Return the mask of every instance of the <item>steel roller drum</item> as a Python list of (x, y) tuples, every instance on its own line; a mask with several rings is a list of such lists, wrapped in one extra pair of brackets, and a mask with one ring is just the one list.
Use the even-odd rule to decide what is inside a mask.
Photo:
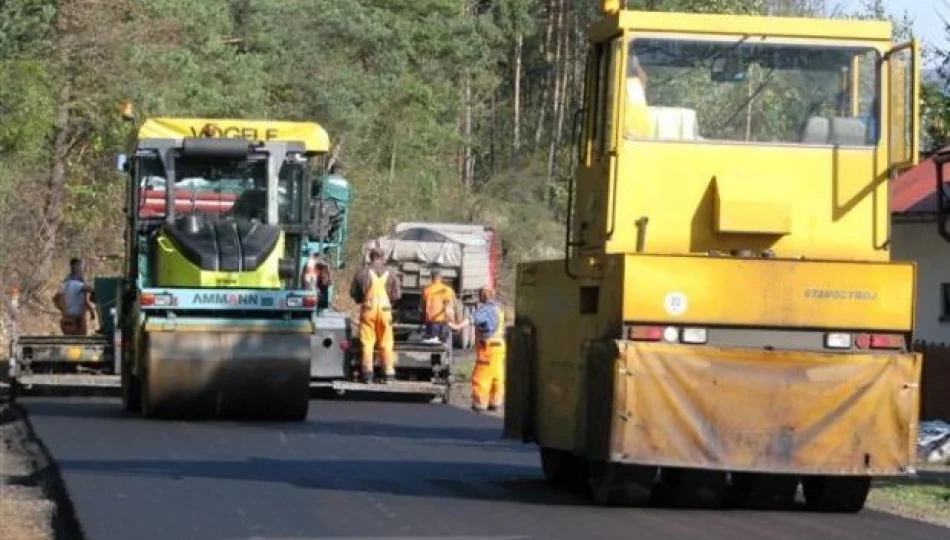
[(223, 418), (293, 420), (300, 421), (306, 418), (309, 402), (310, 364), (310, 335), (298, 332), (222, 331), (152, 331), (147, 334), (146, 374), (142, 380), (142, 416), (164, 418)]

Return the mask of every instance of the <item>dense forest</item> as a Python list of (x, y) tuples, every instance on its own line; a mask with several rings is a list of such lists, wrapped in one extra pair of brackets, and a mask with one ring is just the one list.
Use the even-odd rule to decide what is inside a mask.
[[(561, 247), (571, 114), (579, 105), (587, 23), (599, 15), (600, 0), (0, 0), (0, 277), (0, 284), (18, 283), (41, 313), (48, 281), (60, 278), (70, 255), (86, 257), (93, 275), (116, 270), (122, 250), (122, 177), (113, 171), (117, 153), (128, 149), (134, 129), (118, 117), (118, 104), (130, 99), (139, 115), (250, 117), (317, 121), (329, 129), (335, 152), (355, 190), (350, 249), (399, 221), (429, 219), (474, 221), (495, 225), (504, 241), (506, 270), (523, 258), (557, 256)], [(682, 11), (810, 15), (828, 14), (832, 7), (822, 0), (629, 0), (629, 8)], [(925, 89), (927, 145), (944, 144), (947, 98), (935, 85)], [(910, 21), (901, 14), (885, 13), (878, 1), (870, 0), (859, 13), (833, 12), (836, 17), (891, 18), (900, 37), (908, 36)], [(928, 51), (929, 60), (945, 81), (950, 67), (943, 51)]]

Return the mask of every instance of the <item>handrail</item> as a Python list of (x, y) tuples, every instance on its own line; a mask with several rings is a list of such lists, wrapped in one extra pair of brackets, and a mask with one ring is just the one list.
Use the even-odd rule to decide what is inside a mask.
[[(572, 239), (573, 219), (572, 221), (573, 209), (573, 198), (574, 178), (577, 173), (578, 163), (574, 162), (568, 177), (567, 196), (567, 212), (565, 232), (564, 249), (564, 270), (566, 275), (571, 279), (577, 279), (578, 275), (573, 272), (570, 267), (571, 259), (571, 248), (582, 244), (582, 242), (576, 242)], [(579, 148), (578, 135), (580, 119), (585, 110), (584, 108), (579, 108), (575, 111), (572, 121), (571, 133), (572, 149), (572, 161), (576, 160), (576, 155)]]

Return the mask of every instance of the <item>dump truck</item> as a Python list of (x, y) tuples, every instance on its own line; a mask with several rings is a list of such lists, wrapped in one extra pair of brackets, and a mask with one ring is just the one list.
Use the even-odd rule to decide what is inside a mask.
[(349, 187), (346, 180), (327, 171), (329, 136), (317, 123), (195, 118), (148, 118), (139, 126), (133, 154), (120, 156), (120, 170), (127, 173), (125, 267), (122, 276), (95, 279), (101, 330), (94, 336), (14, 336), (11, 353), (11, 376), (18, 385), (71, 384), (90, 387), (109, 383), (100, 376), (77, 378), (79, 367), (118, 379), (124, 406), (147, 417), (259, 417), (302, 421), (308, 412), (312, 373), (325, 363), (344, 364), (351, 331), (347, 315), (329, 309), (333, 287), (321, 290), (304, 287), (303, 270), (311, 254), (317, 254), (332, 268), (343, 267)]
[[(387, 268), (396, 273), (402, 288), (402, 296), (393, 306), (394, 351), (396, 358), (396, 383), (388, 386), (387, 391), (405, 393), (431, 393), (447, 403), (450, 398), (453, 349), (440, 343), (426, 340), (421, 305), (422, 290), (431, 283), (432, 270), (442, 270), (444, 282), (454, 290), (458, 301), (454, 311), (466, 317), (477, 301), (477, 291), (484, 286), (495, 286), (497, 281), (498, 247), (494, 229), (483, 225), (458, 223), (403, 222), (396, 224), (392, 233), (365, 242), (362, 247), (362, 261), (368, 262), (370, 249), (378, 248), (383, 251)], [(351, 358), (351, 379), (358, 375), (361, 346), (358, 337), (353, 337), (349, 351)], [(470, 329), (466, 328), (453, 334), (453, 346), (462, 349), (472, 348)], [(336, 382), (336, 388), (360, 389), (364, 387), (352, 383)]]
[(891, 261), (889, 249), (889, 180), (918, 161), (919, 49), (916, 41), (894, 45), (890, 22), (647, 12), (616, 9), (604, 2), (604, 16), (590, 25), (583, 106), (574, 117), (574, 169), (570, 182), (563, 258), (525, 262), (517, 267), (515, 319), (507, 338), (505, 437), (538, 445), (544, 476), (553, 484), (585, 489), (598, 504), (810, 509), (854, 513), (863, 509), (872, 478), (913, 474), (922, 356), (908, 350), (913, 335), (916, 270), (914, 263)]
[[(465, 319), (478, 301), (478, 290), (485, 286), (496, 287), (498, 279), (499, 244), (494, 228), (485, 225), (460, 223), (416, 222), (402, 222), (395, 225), (392, 232), (364, 243), (362, 252), (364, 261), (368, 261), (369, 250), (375, 247), (382, 250), (388, 267), (400, 276), (403, 296), (395, 307), (395, 317), (403, 336), (422, 330), (421, 303), (422, 290), (431, 283), (432, 272), (437, 269), (442, 272), (443, 282), (453, 289), (459, 302), (455, 309)], [(453, 335), (454, 347), (461, 349), (471, 349), (473, 345), (471, 329), (467, 327)]]

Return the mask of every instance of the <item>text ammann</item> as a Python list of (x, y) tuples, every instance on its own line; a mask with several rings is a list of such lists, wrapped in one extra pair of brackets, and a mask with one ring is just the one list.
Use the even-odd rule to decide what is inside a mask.
[(193, 300), (193, 304), (215, 304), (238, 305), (259, 305), (259, 296), (255, 294), (214, 293), (197, 293)]

